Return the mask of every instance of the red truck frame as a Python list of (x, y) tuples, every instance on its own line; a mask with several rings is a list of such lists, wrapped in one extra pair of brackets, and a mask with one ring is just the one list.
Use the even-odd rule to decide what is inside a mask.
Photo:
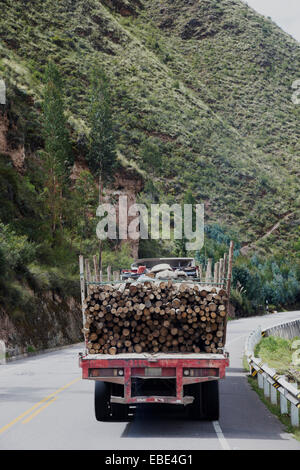
[[(96, 419), (100, 421), (108, 420), (111, 416), (119, 418), (128, 418), (129, 405), (148, 404), (166, 404), (187, 406), (192, 417), (197, 419), (218, 420), (219, 416), (219, 395), (218, 386), (219, 380), (225, 377), (226, 367), (230, 365), (228, 353), (220, 351), (220, 354), (204, 353), (162, 353), (120, 354), (116, 356), (80, 354), (79, 364), (82, 369), (82, 377), (86, 380), (93, 380), (95, 384), (95, 409)], [(85, 292), (85, 287), (95, 282), (85, 281), (83, 257), (80, 257), (80, 273), (82, 302), (84, 306)], [(233, 252), (233, 242), (230, 244), (227, 287), (227, 292), (230, 292), (230, 287)], [(89, 268), (85, 270), (89, 272)]]
[[(192, 404), (195, 397), (193, 396), (184, 395), (184, 386), (194, 384), (210, 381), (215, 381), (225, 377), (225, 370), (229, 363), (229, 359), (227, 355), (223, 355), (203, 354), (203, 358), (198, 354), (187, 354), (185, 358), (183, 355), (172, 354), (164, 354), (168, 357), (160, 357), (150, 356), (143, 359), (139, 358), (129, 358), (129, 357), (94, 359), (82, 356), (80, 358), (80, 366), (82, 369), (82, 377), (85, 379), (118, 384), (124, 386), (124, 397), (118, 397), (110, 396), (111, 403), (129, 404), (148, 403), (165, 403), (177, 405), (185, 405)], [(154, 380), (173, 379), (176, 383), (174, 396), (141, 396), (132, 394), (132, 387), (133, 379)]]
[(156, 404), (183, 405), (187, 407), (190, 416), (194, 419), (203, 419), (214, 421), (219, 420), (219, 400), (218, 381), (225, 377), (226, 368), (229, 364), (228, 354), (183, 354), (170, 354), (146, 355), (122, 354), (117, 357), (105, 356), (100, 358), (80, 355), (80, 365), (82, 369), (83, 379), (95, 380), (95, 416), (98, 421), (106, 421), (112, 418), (125, 419), (129, 418), (129, 405)]

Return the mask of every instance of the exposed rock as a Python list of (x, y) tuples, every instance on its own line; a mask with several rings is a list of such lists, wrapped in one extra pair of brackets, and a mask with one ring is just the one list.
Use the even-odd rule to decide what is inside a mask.
[[(127, 203), (128, 211), (132, 205), (137, 203), (137, 195), (143, 188), (144, 183), (142, 177), (133, 170), (122, 168), (116, 175), (114, 185), (114, 189), (107, 192), (109, 196), (127, 196)], [(131, 251), (131, 255), (134, 259), (138, 259), (139, 240), (127, 239), (129, 240), (123, 240), (122, 243), (128, 243)], [(128, 221), (128, 227), (132, 220), (136, 220), (136, 216), (129, 216), (127, 213)], [(116, 211), (117, 221), (119, 218), (119, 207), (116, 203)]]
[(3, 308), (0, 311), (0, 338), (5, 344), (7, 353), (11, 356), (22, 354), (32, 350), (38, 350), (52, 348), (82, 341), (82, 315), (80, 303), (75, 299), (71, 297), (66, 299), (51, 291), (33, 300), (33, 314), (29, 316), (25, 313), (16, 316), (8, 315)]
[(202, 39), (206, 37), (215, 35), (216, 34), (216, 30), (211, 28), (207, 29), (206, 25), (204, 23), (197, 19), (191, 19), (185, 26), (181, 35), (181, 38), (185, 40), (194, 38), (197, 39)]
[[(120, 196), (127, 196), (127, 205), (128, 209), (137, 202), (137, 195), (143, 188), (143, 179), (135, 170), (128, 168), (121, 168), (116, 174), (112, 187), (105, 189), (105, 201), (115, 204), (117, 221), (119, 220), (119, 208), (118, 201)], [(82, 171), (89, 171), (87, 164), (83, 159), (75, 161), (70, 178), (74, 182), (78, 179)], [(139, 240), (122, 240), (122, 243), (128, 243), (131, 251), (131, 256), (136, 260), (138, 257)], [(137, 217), (135, 216), (128, 216), (128, 224)], [(94, 184), (98, 186), (96, 179)]]
[(10, 126), (15, 127), (13, 123), (10, 122), (8, 118), (5, 112), (0, 114), (0, 154), (2, 154), (10, 157), (15, 168), (18, 172), (23, 172), (24, 168), (25, 153), (24, 144), (14, 144), (11, 142), (9, 142), (8, 134)]
[(83, 158), (75, 161), (71, 172), (70, 179), (72, 182), (76, 182), (76, 181), (80, 176), (80, 174), (84, 171), (90, 171), (86, 162)]

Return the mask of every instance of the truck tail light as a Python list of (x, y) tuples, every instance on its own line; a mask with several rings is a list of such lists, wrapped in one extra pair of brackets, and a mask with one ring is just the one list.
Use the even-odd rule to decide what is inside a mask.
[(97, 368), (95, 369), (89, 369), (89, 376), (92, 377), (113, 377), (124, 376), (124, 371), (123, 369), (111, 368)]
[(185, 368), (187, 369), (183, 369), (183, 375), (186, 377), (218, 377), (219, 375), (219, 369), (215, 368), (195, 368), (189, 369)]

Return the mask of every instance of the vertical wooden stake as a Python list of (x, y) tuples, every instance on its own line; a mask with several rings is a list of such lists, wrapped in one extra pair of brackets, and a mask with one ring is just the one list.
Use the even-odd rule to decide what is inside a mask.
[(85, 298), (85, 284), (84, 265), (84, 259), (82, 255), (80, 255), (79, 258), (80, 279), (81, 296), (81, 300), (82, 304), (83, 305)]
[[(228, 263), (227, 280), (227, 284), (226, 288), (227, 294), (227, 299), (228, 297), (226, 308), (227, 313), (225, 318), (224, 325), (225, 334), (224, 339), (224, 345), (226, 341), (227, 331), (227, 325), (229, 312), (230, 300), (231, 281), (232, 275), (232, 265), (233, 261), (234, 243), (233, 241), (230, 242), (229, 255)], [(225, 280), (224, 283), (225, 285)]]
[(82, 309), (82, 313), (83, 327), (84, 329), (85, 319), (84, 309), (85, 293), (85, 284), (84, 265), (84, 259), (82, 255), (80, 255), (79, 258), (80, 279), (81, 301)]
[(97, 257), (95, 254), (93, 257), (94, 270), (95, 276), (95, 281), (98, 282), (99, 282), (99, 273), (98, 268)]
[(218, 284), (218, 280), (219, 268), (219, 262), (217, 262), (216, 264), (215, 262), (214, 269), (214, 283), (217, 284)]
[(219, 264), (220, 262), (220, 282), (221, 286), (219, 287), (223, 288), (225, 285), (224, 276), (225, 278), (224, 273), (224, 259), (220, 259)]
[(224, 255), (224, 276), (225, 278), (225, 273), (226, 273), (228, 268), (227, 264), (228, 260), (228, 255), (226, 252)]
[(208, 262), (206, 272), (206, 283), (209, 284), (211, 283), (212, 277), (212, 259), (208, 259)]
[(201, 263), (199, 266), (199, 280), (201, 283), (202, 279), (203, 273), (203, 268)]
[(111, 266), (108, 266), (107, 269), (107, 282), (110, 282), (111, 280)]
[(234, 249), (234, 242), (232, 241), (230, 242), (229, 257), (228, 265), (227, 278), (227, 293), (229, 299), (231, 286), (232, 272), (233, 255)]
[[(88, 283), (91, 282), (91, 274), (89, 260), (86, 259), (85, 262), (85, 267), (86, 279)], [(90, 286), (88, 285), (87, 290), (88, 295), (90, 292)]]
[(218, 282), (217, 280), (218, 284), (218, 287), (220, 287), (221, 280), (220, 271), (220, 260), (218, 263)]

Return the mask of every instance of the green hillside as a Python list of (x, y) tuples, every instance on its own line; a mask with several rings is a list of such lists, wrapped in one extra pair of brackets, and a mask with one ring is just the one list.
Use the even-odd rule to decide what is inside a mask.
[[(300, 45), (269, 20), (259, 15), (239, 0), (102, 0), (21, 1), (3, 0), (0, 24), (0, 74), (6, 81), (8, 92), (8, 104), (1, 107), (2, 119), (9, 122), (7, 134), (8, 150), (1, 155), (1, 192), (6, 201), (12, 190), (8, 189), (6, 175), (10, 175), (15, 195), (2, 209), (1, 219), (6, 224), (10, 224), (19, 236), (27, 235), (29, 242), (37, 244), (37, 262), (64, 266), (75, 275), (76, 256), (79, 250), (80, 228), (66, 217), (63, 248), (44, 246), (47, 236), (46, 209), (40, 196), (43, 185), (39, 160), (44, 144), (41, 131), (41, 112), (44, 72), (49, 59), (56, 64), (64, 80), (65, 109), (71, 136), (74, 160), (84, 161), (87, 156), (88, 126), (87, 122), (91, 68), (99, 68), (105, 71), (111, 85), (117, 147), (120, 164), (134, 168), (144, 179), (144, 191), (140, 196), (141, 201), (181, 202), (187, 189), (192, 191), (197, 202), (205, 202), (207, 224), (221, 226), (226, 233), (231, 230), (240, 244), (257, 248), (262, 255), (294, 255), (299, 252), (300, 200), (299, 185), (300, 163), (299, 125), (300, 107), (292, 103), (292, 83), (300, 77)], [(20, 145), (25, 147), (25, 171), (15, 175), (8, 155)], [(87, 251), (94, 246), (93, 231), (89, 228), (84, 247)], [(77, 205), (71, 193), (72, 205)]]

